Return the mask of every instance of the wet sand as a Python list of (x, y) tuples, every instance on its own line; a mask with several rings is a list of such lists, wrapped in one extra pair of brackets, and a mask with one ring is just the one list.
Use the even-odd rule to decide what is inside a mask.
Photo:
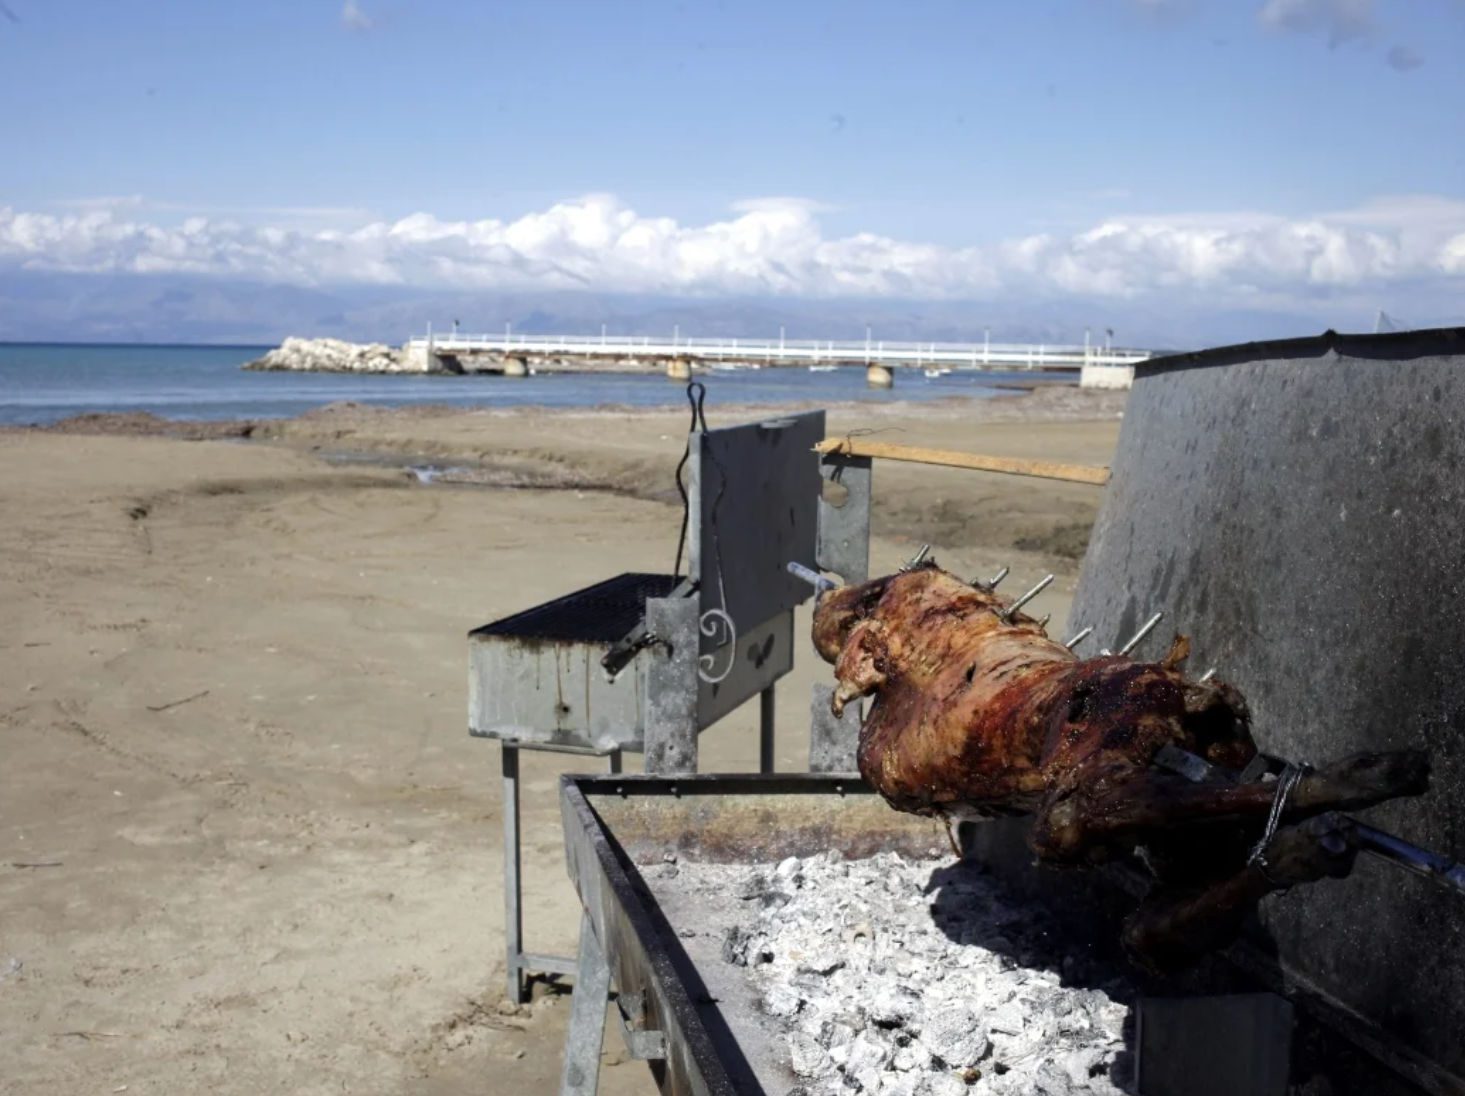
[[(467, 1093), (554, 1090), (568, 998), (547, 992), (522, 1011), (501, 1006), (498, 749), (465, 735), (465, 632), (476, 625), (621, 571), (670, 568), (679, 518), (672, 475), (686, 433), (686, 413), (378, 411), (346, 406), (283, 422), (194, 427), (99, 419), (50, 430), (0, 431), (0, 603), (5, 621), (0, 699), (0, 1053), (7, 1091)], [(1101, 496), (1098, 488), (884, 463), (876, 467), (874, 567), (888, 570), (927, 540), (945, 565), (977, 575), (1011, 564), (1014, 588), (1054, 569), (1061, 579), (1035, 604), (1062, 628), (1083, 542)], [(1100, 464), (1112, 454), (1123, 397), (1062, 391), (992, 401), (835, 409), (829, 432), (877, 431), (881, 440)], [(529, 942), (535, 950), (572, 950), (579, 910), (563, 869), (555, 777), (578, 763), (556, 755), (528, 756), (524, 762)], [(780, 768), (805, 765), (808, 686), (829, 670), (804, 652), (778, 694)], [(756, 705), (731, 716), (701, 740), (704, 771), (747, 770), (756, 760)], [(608, 1094), (653, 1092), (645, 1064), (628, 1060), (611, 1031), (601, 1089)], [(453, 468), (459, 484), (424, 485), (403, 466), (418, 461)], [(713, 427), (771, 413), (711, 407)]]

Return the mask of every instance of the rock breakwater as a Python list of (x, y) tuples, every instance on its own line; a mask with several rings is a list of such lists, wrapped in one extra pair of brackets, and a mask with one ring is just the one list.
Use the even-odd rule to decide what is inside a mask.
[(262, 357), (246, 364), (243, 368), (251, 370), (383, 373), (427, 373), (425, 355), (419, 360), (411, 360), (408, 355), (384, 344), (358, 344), (330, 338), (303, 338), (291, 337)]

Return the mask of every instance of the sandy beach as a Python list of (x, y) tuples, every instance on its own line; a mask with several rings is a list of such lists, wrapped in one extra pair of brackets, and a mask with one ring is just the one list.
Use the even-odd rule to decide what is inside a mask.
[[(670, 569), (680, 515), (672, 476), (687, 428), (686, 412), (379, 410), (345, 405), (285, 422), (172, 426), (132, 415), (0, 434), (0, 607), (6, 621), (0, 715), (0, 1056), (6, 1092), (460, 1093), (553, 1091), (569, 997), (540, 987), (531, 1007), (502, 1004), (498, 749), (465, 734), (465, 632), (479, 624), (622, 571)], [(1099, 488), (884, 463), (876, 467), (873, 567), (888, 571), (925, 540), (954, 571), (983, 575), (1009, 564), (1017, 588), (1052, 569), (1060, 578), (1035, 604), (1062, 628)], [(834, 408), (830, 435), (869, 431), (886, 441), (1094, 464), (1108, 463), (1117, 437), (1124, 396), (1055, 389), (995, 400)], [(577, 763), (554, 755), (527, 756), (525, 793), (529, 944), (542, 952), (572, 950), (579, 909), (563, 868), (555, 778)], [(778, 690), (779, 768), (804, 768), (809, 685), (830, 672), (807, 650)], [(748, 770), (756, 761), (756, 707), (739, 711), (702, 738), (703, 771)], [(614, 1030), (606, 1037), (602, 1092), (654, 1092), (644, 1063), (627, 1061)], [(769, 416), (769, 409), (708, 407), (712, 427)], [(409, 464), (447, 470), (427, 485)]]

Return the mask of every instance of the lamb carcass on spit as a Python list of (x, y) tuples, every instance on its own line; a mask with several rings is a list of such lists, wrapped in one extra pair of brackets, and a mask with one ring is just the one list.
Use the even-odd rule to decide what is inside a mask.
[[(1425, 791), (1429, 759), (1419, 750), (1357, 755), (1290, 779), (1278, 829), (1262, 857), (1248, 857), (1278, 796), (1275, 783), (1236, 780), (1257, 753), (1243, 696), (1226, 682), (1189, 680), (1181, 670), (1190, 645), (1179, 636), (1161, 662), (1147, 663), (1112, 655), (1081, 660), (989, 587), (962, 581), (931, 563), (900, 573), (823, 593), (815, 607), (813, 637), (819, 653), (836, 666), (835, 714), (860, 697), (874, 696), (860, 734), (857, 761), (862, 775), (895, 809), (957, 821), (1021, 814), (1034, 816), (1029, 843), (1041, 862), (1058, 865), (1088, 866), (1140, 849), (1157, 881), (1126, 927), (1124, 942), (1135, 961), (1153, 969), (1178, 966), (1227, 941), (1263, 895), (1295, 884), (1348, 873), (1354, 856), (1346, 821), (1333, 813)], [(1197, 756), (1223, 778), (1199, 783), (1155, 765), (1166, 745)]]

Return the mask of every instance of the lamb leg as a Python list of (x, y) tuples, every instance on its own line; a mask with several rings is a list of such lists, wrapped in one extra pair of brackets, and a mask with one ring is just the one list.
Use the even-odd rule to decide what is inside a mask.
[[(1112, 771), (1070, 783), (1071, 789), (1038, 812), (1030, 843), (1041, 858), (1054, 863), (1080, 863), (1097, 851), (1124, 842), (1132, 843), (1145, 832), (1190, 824), (1262, 819), (1272, 810), (1276, 785), (1261, 782), (1236, 785), (1198, 784), (1145, 767), (1122, 776)], [(1422, 794), (1428, 787), (1429, 761), (1425, 751), (1406, 751), (1358, 754), (1301, 776), (1287, 800), (1283, 820), (1298, 820), (1328, 811), (1361, 809), (1397, 797)]]
[(1157, 973), (1185, 966), (1210, 951), (1227, 945), (1239, 932), (1244, 919), (1267, 894), (1327, 877), (1342, 878), (1351, 871), (1357, 851), (1350, 820), (1331, 812), (1278, 831), (1267, 848), (1264, 864), (1248, 865), (1219, 880), (1191, 888), (1156, 887), (1124, 925), (1123, 946), (1137, 964)]

